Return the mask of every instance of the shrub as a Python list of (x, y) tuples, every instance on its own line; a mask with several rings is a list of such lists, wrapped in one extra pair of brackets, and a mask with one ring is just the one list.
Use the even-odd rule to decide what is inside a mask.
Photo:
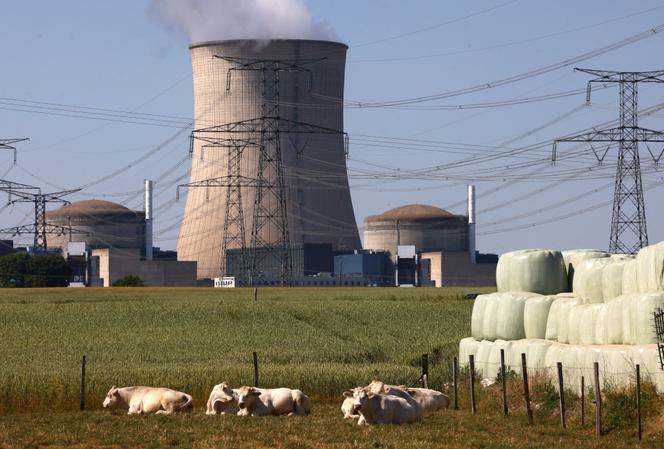
[(111, 285), (114, 287), (144, 287), (144, 283), (142, 279), (138, 276), (134, 275), (128, 275), (116, 281)]

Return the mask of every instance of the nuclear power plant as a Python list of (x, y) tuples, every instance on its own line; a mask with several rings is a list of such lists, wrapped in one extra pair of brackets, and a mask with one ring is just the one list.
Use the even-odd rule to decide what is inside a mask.
[(227, 256), (234, 249), (235, 276), (249, 283), (278, 280), (285, 284), (293, 281), (293, 254), (309, 244), (329, 244), (334, 251), (360, 249), (361, 245), (351, 201), (346, 168), (347, 148), (343, 124), (344, 77), (347, 46), (336, 42), (307, 40), (232, 40), (198, 43), (190, 47), (193, 72), (194, 104), (194, 127), (191, 144), (192, 168), (184, 216), (177, 245), (179, 260), (198, 261), (198, 279), (213, 278), (229, 274)]

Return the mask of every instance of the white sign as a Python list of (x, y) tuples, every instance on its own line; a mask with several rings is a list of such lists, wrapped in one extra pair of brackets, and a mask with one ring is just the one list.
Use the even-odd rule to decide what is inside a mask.
[(416, 254), (416, 249), (414, 245), (399, 245), (397, 248), (397, 254), (398, 258), (404, 258), (406, 259), (411, 258), (415, 258)]
[(225, 277), (221, 278), (215, 278), (214, 281), (214, 287), (217, 288), (235, 288), (235, 278), (233, 277)]

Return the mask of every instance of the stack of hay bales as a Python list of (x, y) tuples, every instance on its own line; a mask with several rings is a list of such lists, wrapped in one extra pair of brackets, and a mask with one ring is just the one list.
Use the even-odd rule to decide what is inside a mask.
[(554, 377), (557, 362), (563, 362), (567, 383), (572, 388), (579, 389), (581, 375), (591, 378), (594, 362), (599, 362), (602, 380), (616, 386), (628, 386), (632, 380), (635, 365), (640, 363), (642, 372), (652, 380), (660, 391), (664, 391), (664, 373), (660, 366), (652, 313), (659, 308), (664, 309), (664, 242), (641, 249), (636, 257), (629, 255), (611, 255), (602, 251), (588, 250), (557, 251), (553, 250), (522, 250), (503, 254), (499, 260), (496, 273), (497, 292), (478, 296), (472, 312), (471, 337), (460, 340), (459, 359), (462, 364), (467, 364), (469, 355), (474, 355), (477, 369), (485, 377), (495, 377), (500, 368), (500, 349), (504, 350), (507, 368), (519, 372), (521, 352), (526, 354), (529, 368), (542, 370)]

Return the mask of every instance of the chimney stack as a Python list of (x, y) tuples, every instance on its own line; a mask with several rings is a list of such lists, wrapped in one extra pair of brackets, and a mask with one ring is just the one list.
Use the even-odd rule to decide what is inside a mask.
[(476, 263), (476, 240), (475, 229), (476, 225), (475, 202), (475, 185), (468, 185), (468, 227), (468, 247), (471, 265)]

